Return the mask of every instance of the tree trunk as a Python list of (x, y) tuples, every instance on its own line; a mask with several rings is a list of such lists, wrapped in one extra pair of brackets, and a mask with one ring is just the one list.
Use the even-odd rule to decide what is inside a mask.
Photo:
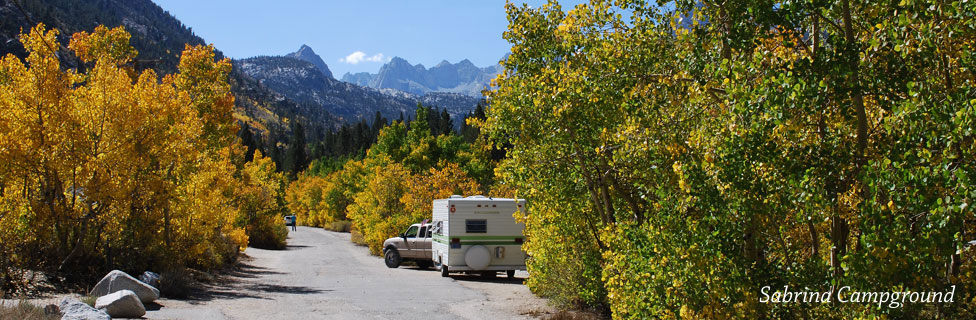
[[(843, 19), (845, 39), (847, 44), (846, 53), (850, 71), (848, 83), (852, 85), (851, 96), (856, 114), (856, 147), (854, 156), (855, 168), (852, 174), (852, 181), (858, 181), (858, 177), (865, 162), (865, 152), (867, 145), (867, 123), (864, 103), (859, 81), (859, 57), (855, 51), (852, 55), (851, 50), (856, 49), (855, 45), (856, 41), (852, 23), (849, 0), (842, 0)], [(847, 253), (849, 231), (847, 220), (838, 215), (841, 208), (837, 207), (832, 220), (832, 240), (834, 244), (831, 254), (831, 261), (835, 278), (843, 277), (843, 270), (840, 265), (840, 258)]]
[(815, 225), (812, 221), (808, 219), (807, 224), (809, 231), (811, 239), (811, 256), (815, 259), (819, 259), (819, 237), (818, 232)]

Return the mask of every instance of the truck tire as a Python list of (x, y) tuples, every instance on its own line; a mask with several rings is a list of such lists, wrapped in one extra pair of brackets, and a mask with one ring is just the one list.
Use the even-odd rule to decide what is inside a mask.
[(448, 277), (449, 275), (449, 270), (447, 265), (441, 264), (440, 269), (442, 278), (443, 277)]
[(398, 268), (402, 261), (398, 251), (394, 248), (388, 248), (385, 250), (384, 259), (385, 263), (388, 268)]
[(507, 278), (510, 279), (514, 279), (515, 274), (515, 270), (508, 270), (506, 271), (507, 275)]

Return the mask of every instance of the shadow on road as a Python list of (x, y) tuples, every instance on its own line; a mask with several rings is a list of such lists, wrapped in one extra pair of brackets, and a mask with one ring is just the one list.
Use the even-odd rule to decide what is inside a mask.
[(196, 288), (189, 295), (186, 300), (197, 302), (205, 302), (220, 299), (235, 299), (250, 298), (266, 300), (273, 300), (266, 295), (270, 293), (293, 294), (299, 295), (316, 294), (335, 290), (325, 290), (312, 288), (304, 286), (298, 286), (278, 285), (255, 282), (251, 280), (233, 279), (226, 278), (219, 283), (209, 284)]
[(329, 290), (315, 289), (303, 286), (288, 286), (282, 285), (260, 284), (255, 284), (246, 287), (246, 289), (257, 291), (272, 293), (301, 294), (315, 294), (325, 292), (330, 292), (335, 290)]
[[(512, 284), (524, 284), (525, 279), (527, 278), (517, 277), (510, 279), (505, 276), (503, 272), (499, 272), (495, 277), (488, 277), (478, 274), (469, 274), (461, 273), (448, 275), (450, 278), (461, 281), (493, 283)], [(439, 272), (436, 267), (428, 268), (421, 268), (412, 263), (402, 265), (398, 268), (420, 272), (430, 271)]]
[(154, 301), (152, 302), (150, 302), (144, 303), (144, 306), (147, 311), (155, 311), (159, 310), (164, 306)]
[(246, 292), (240, 288), (228, 286), (221, 286), (211, 285), (204, 288), (196, 288), (187, 298), (187, 300), (194, 304), (206, 302), (221, 299), (233, 299), (252, 298), (257, 299), (270, 300), (270, 298), (264, 297), (257, 294)]
[[(271, 300), (267, 295), (268, 293), (295, 294), (303, 295), (308, 294), (316, 294), (334, 290), (324, 290), (302, 286), (293, 286), (269, 284), (259, 279), (268, 275), (281, 275), (285, 273), (247, 263), (250, 259), (243, 256), (233, 268), (227, 269), (204, 283), (199, 283), (191, 289), (185, 300), (190, 301), (193, 305), (219, 299), (238, 299), (249, 298), (265, 300)], [(292, 247), (308, 247), (306, 246), (288, 246)], [(155, 310), (162, 306), (157, 305)], [(147, 304), (147, 309), (152, 307)]]
[(243, 262), (240, 262), (234, 267), (226, 272), (227, 276), (238, 278), (256, 278), (260, 276), (267, 275), (277, 275), (284, 274), (281, 272), (273, 271), (270, 269), (263, 267), (251, 265)]
[(285, 250), (290, 251), (295, 250), (299, 250), (307, 248), (311, 248), (313, 246), (301, 245), (287, 245)]
[(524, 283), (525, 278), (521, 278), (517, 277), (509, 279), (505, 276), (491, 277), (487, 277), (475, 274), (453, 274), (448, 277), (459, 281), (476, 282), (492, 283), (509, 284), (516, 284), (520, 285)]

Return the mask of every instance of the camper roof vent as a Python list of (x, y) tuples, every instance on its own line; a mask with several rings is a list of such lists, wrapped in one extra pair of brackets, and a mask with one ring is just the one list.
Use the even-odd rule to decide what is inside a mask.
[(459, 195), (452, 195), (449, 197), (453, 199), (458, 198), (463, 198), (463, 196)]
[(475, 195), (473, 196), (469, 196), (468, 198), (482, 199), (486, 198), (485, 196), (481, 195)]

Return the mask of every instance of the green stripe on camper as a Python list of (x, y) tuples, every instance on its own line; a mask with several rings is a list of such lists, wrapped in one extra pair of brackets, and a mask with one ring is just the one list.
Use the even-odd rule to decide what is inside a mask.
[(524, 236), (453, 236), (449, 237), (441, 235), (434, 235), (433, 238), (436, 239), (444, 239), (446, 240), (450, 238), (457, 238), (463, 241), (464, 240), (509, 240), (514, 241), (519, 238), (524, 238)]
[[(462, 245), (520, 245), (523, 243), (517, 243), (513, 241), (475, 241), (463, 240), (459, 243)], [(443, 244), (450, 245), (450, 241), (443, 239), (434, 239), (434, 241)]]

